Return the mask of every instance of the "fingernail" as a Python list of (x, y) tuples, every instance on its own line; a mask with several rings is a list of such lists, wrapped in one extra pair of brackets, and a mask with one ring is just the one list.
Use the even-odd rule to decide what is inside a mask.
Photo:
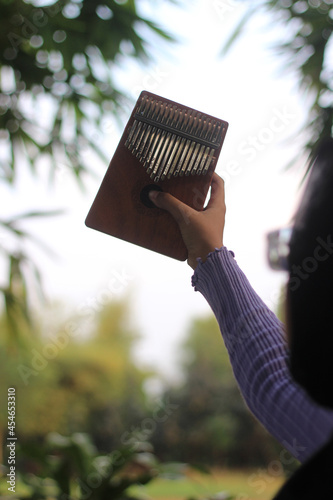
[(156, 200), (159, 192), (156, 190), (153, 190), (149, 191), (148, 195), (151, 200), (154, 201)]

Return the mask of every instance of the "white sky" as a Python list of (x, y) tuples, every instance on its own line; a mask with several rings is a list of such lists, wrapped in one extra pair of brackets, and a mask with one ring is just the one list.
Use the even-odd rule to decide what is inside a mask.
[[(139, 69), (136, 64), (129, 64), (118, 71), (118, 79), (135, 100), (142, 89), (150, 91), (228, 121), (229, 128), (216, 171), (226, 180), (227, 217), (224, 241), (226, 246), (234, 251), (238, 262), (261, 297), (273, 308), (285, 275), (269, 270), (266, 260), (266, 235), (269, 231), (288, 224), (296, 206), (303, 169), (302, 157), (291, 171), (285, 172), (285, 166), (299, 155), (298, 131), (305, 118), (305, 107), (292, 74), (281, 74), (281, 61), (274, 58), (268, 46), (276, 36), (271, 18), (258, 16), (251, 21), (245, 33), (225, 58), (220, 58), (219, 53), (224, 41), (244, 12), (244, 5), (233, 0), (217, 1), (198, 0), (186, 3), (188, 7), (178, 8), (165, 2), (143, 2), (146, 13), (182, 39), (182, 43), (171, 48), (155, 46), (155, 64)], [(45, 286), (50, 298), (62, 302), (88, 320), (106, 298), (129, 295), (133, 313), (131, 320), (144, 337), (136, 351), (138, 359), (159, 369), (169, 378), (175, 373), (179, 344), (184, 337), (191, 317), (209, 313), (210, 309), (201, 295), (193, 291), (190, 282), (192, 271), (187, 265), (102, 234), (85, 227), (84, 220), (106, 170), (107, 165), (97, 167), (98, 180), (90, 181), (85, 195), (81, 194), (65, 170), (59, 168), (54, 188), (46, 189), (44, 183), (32, 180), (29, 175), (22, 173), (13, 193), (1, 187), (1, 199), (7, 215), (31, 209), (67, 208), (66, 216), (46, 221), (37, 221), (28, 226), (56, 252), (58, 259), (54, 261), (44, 254), (38, 254), (39, 263), (43, 270)], [(111, 157), (123, 131), (111, 126), (100, 133)]]

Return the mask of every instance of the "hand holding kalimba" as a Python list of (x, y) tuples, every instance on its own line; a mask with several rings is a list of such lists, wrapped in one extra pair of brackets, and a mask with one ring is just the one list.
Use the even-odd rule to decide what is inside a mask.
[(210, 199), (206, 207), (203, 211), (198, 211), (186, 205), (182, 202), (169, 194), (152, 190), (149, 195), (154, 204), (158, 207), (168, 211), (172, 216), (178, 225), (184, 242), (188, 252), (188, 263), (194, 270), (197, 266), (199, 258), (204, 263), (210, 252), (223, 246), (223, 236), (226, 210), (224, 192), (224, 181), (214, 172), (212, 179)]

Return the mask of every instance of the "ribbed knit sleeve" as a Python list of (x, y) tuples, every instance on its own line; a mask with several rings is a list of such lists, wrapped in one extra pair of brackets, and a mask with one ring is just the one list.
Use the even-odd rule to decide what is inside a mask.
[(288, 352), (283, 325), (255, 292), (246, 277), (237, 264), (233, 254), (225, 246), (210, 253), (205, 262), (200, 260), (192, 278), (192, 286), (205, 297), (217, 320), (229, 355), (235, 376), (241, 392), (250, 410), (272, 435), (295, 457), (302, 463), (327, 441), (333, 429), (333, 411), (322, 408), (310, 399), (302, 388), (293, 381), (288, 368)]

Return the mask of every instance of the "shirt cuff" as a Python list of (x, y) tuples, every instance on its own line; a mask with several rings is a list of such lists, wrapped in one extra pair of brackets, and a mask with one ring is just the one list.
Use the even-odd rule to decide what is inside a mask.
[(208, 267), (211, 261), (213, 261), (217, 258), (221, 257), (220, 258), (229, 260), (234, 258), (235, 256), (234, 252), (229, 250), (225, 246), (221, 247), (216, 249), (208, 254), (205, 261), (203, 262), (201, 257), (197, 258), (198, 265), (195, 270), (192, 276), (191, 281), (192, 285), (196, 291), (198, 291), (197, 286), (200, 278), (200, 274), (205, 270), (205, 267)]

